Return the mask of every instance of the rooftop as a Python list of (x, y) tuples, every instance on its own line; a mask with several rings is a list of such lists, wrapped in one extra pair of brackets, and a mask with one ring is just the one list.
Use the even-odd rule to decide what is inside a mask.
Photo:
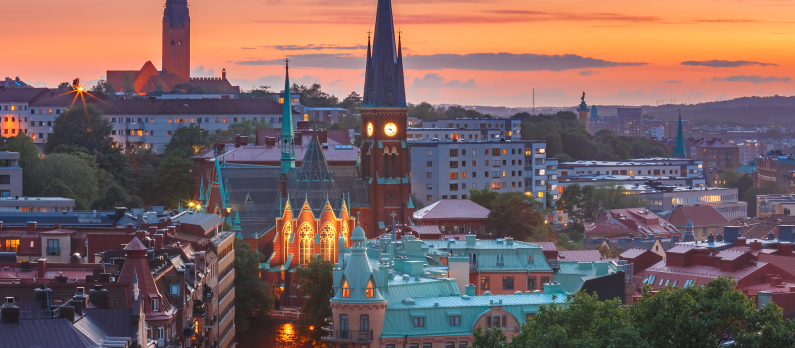
[(468, 219), (487, 219), (490, 211), (474, 202), (467, 199), (457, 200), (459, 199), (444, 199), (428, 205), (424, 208), (414, 212), (414, 218), (419, 220), (426, 219), (453, 219), (457, 220)]

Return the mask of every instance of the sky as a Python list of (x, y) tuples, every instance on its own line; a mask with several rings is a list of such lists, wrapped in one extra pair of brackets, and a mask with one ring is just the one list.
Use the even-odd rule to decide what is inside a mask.
[[(795, 87), (795, 0), (679, 0), (657, 1), (617, 0), (586, 1), (562, 0), (393, 0), (394, 25), (401, 30), (408, 101), (451, 104), (530, 107), (535, 89), (535, 106), (574, 106), (585, 91), (588, 104), (651, 105), (662, 103), (694, 103), (754, 95), (794, 95)], [(291, 80), (300, 84), (320, 83), (324, 90), (343, 98), (353, 91), (362, 92), (367, 33), (374, 25), (377, 0), (189, 0), (191, 20), (191, 65), (193, 76), (219, 76), (224, 68), (231, 82), (245, 89), (264, 85), (278, 91), (284, 83), (283, 58), (291, 57)], [(88, 86), (105, 76), (107, 70), (136, 70), (149, 60), (161, 69), (161, 34), (164, 0), (32, 0), (5, 1), (0, 78), (17, 76), (37, 87), (51, 86), (78, 77)]]

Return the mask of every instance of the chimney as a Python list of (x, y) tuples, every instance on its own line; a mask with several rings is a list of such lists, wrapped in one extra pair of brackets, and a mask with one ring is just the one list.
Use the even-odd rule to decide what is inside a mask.
[(774, 240), (775, 238), (774, 233), (772, 231), (767, 233), (767, 240)]
[(146, 231), (140, 231), (140, 230), (135, 232), (135, 237), (142, 241), (146, 238)]
[(6, 302), (0, 308), (0, 316), (4, 324), (18, 324), (20, 319), (20, 310), (14, 303), (14, 297), (6, 297)]
[(37, 271), (38, 271), (37, 275), (38, 279), (43, 279), (45, 276), (47, 269), (47, 262), (46, 258), (42, 258), (38, 260), (37, 265)]
[(134, 231), (134, 225), (132, 223), (128, 223), (126, 226), (126, 233), (128, 234), (132, 234)]
[(738, 246), (744, 246), (746, 245), (746, 241), (745, 237), (738, 237), (736, 240), (735, 245)]
[(70, 306), (66, 305), (68, 306), (63, 306), (59, 308), (59, 318), (64, 319), (66, 319), (73, 323), (74, 321), (75, 313), (76, 311), (74, 307)]
[(36, 231), (36, 227), (37, 225), (36, 221), (28, 221), (27, 224), (27, 232), (34, 232)]
[(789, 242), (780, 242), (778, 245), (778, 255), (787, 256), (788, 256), (792, 254), (792, 244)]
[(222, 79), (225, 80), (226, 80), (226, 71), (224, 67), (222, 70)]
[(155, 236), (154, 235), (158, 233), (157, 232), (158, 227), (156, 226), (151, 226), (147, 229), (149, 230), (149, 235)]
[(760, 241), (756, 240), (755, 241), (751, 241), (749, 244), (751, 250), (761, 250), (762, 248), (762, 244)]
[(318, 130), (317, 132), (317, 136), (319, 141), (321, 145), (324, 144), (326, 144), (327, 145), (323, 148), (327, 148), (328, 138), (328, 131), (326, 130)]
[(721, 242), (723, 242), (724, 241), (723, 234), (717, 234), (716, 237), (716, 241)]
[(679, 236), (677, 235), (675, 235), (671, 237), (672, 242), (675, 243), (679, 242)]
[(176, 227), (172, 225), (167, 227), (168, 232), (167, 232), (169, 236), (174, 236), (176, 229)]
[(94, 288), (89, 291), (89, 302), (94, 305), (95, 308), (110, 309), (109, 297), (107, 290), (103, 289), (102, 285), (95, 285)]
[(707, 242), (710, 243), (714, 243), (715, 239), (714, 235), (710, 233), (707, 238)]
[(181, 231), (181, 225), (182, 224), (179, 223), (175, 224), (175, 231), (176, 233), (180, 233)]

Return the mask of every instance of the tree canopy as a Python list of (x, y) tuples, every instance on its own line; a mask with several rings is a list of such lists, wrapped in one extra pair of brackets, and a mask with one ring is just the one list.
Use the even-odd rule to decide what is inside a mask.
[(330, 308), (330, 300), (333, 296), (333, 264), (329, 261), (323, 260), (319, 258), (313, 258), (307, 265), (297, 268), (295, 273), (296, 281), (307, 297), (304, 301), (301, 311), (302, 315), (297, 324), (297, 328), (309, 339), (315, 342), (319, 343), (322, 332), (321, 327), (325, 325), (325, 319), (331, 315)]
[(274, 297), (270, 289), (262, 280), (259, 275), (259, 263), (263, 261), (263, 256), (258, 252), (252, 248), (250, 244), (242, 240), (235, 238), (234, 244), (235, 254), (234, 261), (235, 277), (234, 281), (235, 285), (235, 305), (236, 309), (235, 318), (236, 331), (241, 332), (246, 332), (249, 328), (249, 317), (255, 315), (261, 318), (267, 318), (273, 309), (274, 301)]

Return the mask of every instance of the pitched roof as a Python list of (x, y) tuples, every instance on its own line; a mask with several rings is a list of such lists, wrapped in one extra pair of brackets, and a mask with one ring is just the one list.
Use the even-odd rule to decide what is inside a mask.
[(587, 235), (602, 236), (609, 238), (614, 237), (625, 237), (632, 233), (637, 237), (642, 237), (647, 240), (650, 237), (670, 237), (676, 235), (680, 235), (680, 231), (670, 223), (645, 208), (631, 208), (627, 209), (615, 209), (599, 214), (596, 219), (586, 223), (585, 227)]
[(699, 206), (679, 206), (664, 217), (666, 220), (675, 226), (681, 227), (685, 226), (688, 220), (692, 221), (692, 222), (695, 227), (706, 226), (718, 226), (726, 224), (729, 221), (712, 206), (708, 205), (701, 205)]
[(365, 85), (363, 99), (363, 107), (406, 107), (406, 99), (403, 72), (403, 66), (400, 43), (396, 46), (392, 12), (391, 0), (378, 0), (376, 21), (374, 34), (372, 56), (370, 52), (369, 37), (365, 76)]
[(627, 250), (620, 255), (621, 258), (632, 259), (636, 258), (637, 257), (646, 252), (649, 252), (649, 250), (645, 249), (632, 248), (632, 249)]
[(7, 103), (12, 103), (16, 102), (23, 103), (29, 102), (31, 101), (41, 94), (50, 90), (47, 88), (2, 88), (0, 91), (0, 102)]
[(571, 261), (601, 261), (602, 257), (601, 253), (597, 250), (574, 250), (572, 251), (562, 250), (558, 252), (560, 260)]
[(232, 115), (281, 115), (281, 104), (267, 99), (181, 99), (177, 100), (155, 99), (112, 99), (96, 104), (106, 115), (161, 115), (165, 116), (176, 115), (221, 115), (225, 116)]
[(72, 348), (93, 347), (98, 347), (100, 342), (95, 342), (77, 329), (72, 323), (65, 319), (46, 319), (44, 320), (22, 320), (17, 324), (4, 324), (0, 325), (0, 337), (3, 337), (3, 343), (8, 345), (8, 347), (68, 347)]
[(329, 166), (316, 136), (312, 136), (308, 148), (305, 154), (301, 165), (298, 169), (294, 184), (291, 191), (292, 196), (298, 198), (306, 197), (310, 202), (311, 206), (315, 208), (321, 208), (327, 199), (338, 197), (334, 173)]
[(487, 209), (468, 199), (443, 199), (417, 211), (413, 215), (415, 219), (454, 219), (456, 220), (465, 219), (469, 220), (474, 219), (487, 219), (490, 211)]

